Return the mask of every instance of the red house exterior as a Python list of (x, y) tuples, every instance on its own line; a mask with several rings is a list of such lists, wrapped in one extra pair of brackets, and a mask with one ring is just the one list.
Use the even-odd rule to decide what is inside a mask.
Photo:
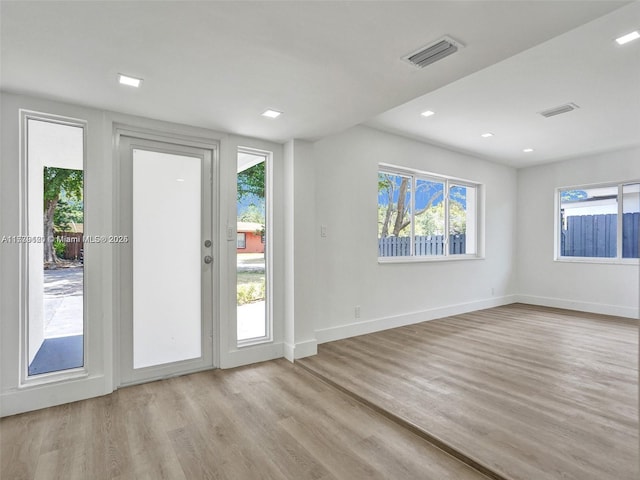
[(237, 253), (264, 253), (263, 233), (263, 225), (258, 223), (248, 222), (237, 222)]

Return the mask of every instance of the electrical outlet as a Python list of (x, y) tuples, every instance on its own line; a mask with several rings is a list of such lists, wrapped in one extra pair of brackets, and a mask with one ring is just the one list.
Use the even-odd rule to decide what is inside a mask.
[(321, 225), (320, 228), (320, 236), (324, 238), (325, 237), (327, 237), (327, 226), (325, 225)]
[(228, 225), (227, 228), (227, 240), (229, 241), (233, 241), (235, 238), (234, 232), (234, 228), (232, 225)]
[(355, 318), (360, 318), (361, 314), (361, 309), (359, 305), (356, 305), (354, 309)]

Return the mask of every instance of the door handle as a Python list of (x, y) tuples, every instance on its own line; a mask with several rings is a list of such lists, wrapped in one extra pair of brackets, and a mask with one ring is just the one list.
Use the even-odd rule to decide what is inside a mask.
[(204, 257), (204, 263), (207, 264), (211, 264), (213, 261), (213, 257), (209, 255), (208, 255)]

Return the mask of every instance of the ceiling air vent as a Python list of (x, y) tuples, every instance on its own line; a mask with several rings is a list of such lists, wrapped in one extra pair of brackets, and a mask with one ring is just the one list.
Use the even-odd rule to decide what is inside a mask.
[(542, 116), (547, 118), (569, 112), (579, 108), (579, 106), (574, 103), (569, 103), (556, 107), (540, 112), (539, 112)]
[(423, 68), (428, 65), (433, 63), (454, 53), (459, 49), (464, 47), (461, 43), (449, 37), (443, 37), (443, 38), (433, 43), (422, 48), (402, 58), (418, 68)]

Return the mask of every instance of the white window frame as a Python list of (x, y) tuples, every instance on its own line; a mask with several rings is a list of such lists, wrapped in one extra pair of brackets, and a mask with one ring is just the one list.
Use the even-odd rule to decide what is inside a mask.
[[(636, 258), (622, 258), (623, 242), (623, 234), (622, 230), (623, 224), (623, 186), (640, 183), (640, 180), (630, 180), (628, 181), (611, 182), (558, 187), (555, 190), (554, 213), (554, 261), (558, 262), (577, 263), (611, 264), (634, 265), (640, 265), (640, 259)], [(561, 208), (562, 204), (561, 199), (561, 192), (568, 190), (576, 190), (596, 188), (608, 188), (617, 187), (618, 191), (617, 196), (617, 219), (616, 242), (616, 257), (589, 257), (567, 256), (561, 255)]]
[[(30, 253), (28, 243), (21, 243), (19, 247), (20, 271), (25, 273), (20, 277), (20, 371), (18, 388), (22, 389), (86, 378), (89, 376), (90, 358), (87, 339), (89, 334), (88, 321), (88, 303), (86, 273), (87, 259), (85, 254), (83, 285), (83, 365), (80, 367), (55, 371), (43, 374), (29, 375), (29, 310), (31, 282), (29, 276)], [(74, 127), (81, 128), (83, 137), (83, 172), (87, 173), (87, 136), (88, 120), (81, 119), (25, 109), (20, 109), (20, 183), (21, 189), (20, 208), (21, 236), (28, 237), (32, 234), (29, 230), (29, 192), (31, 187), (29, 179), (28, 120), (33, 120)], [(85, 215), (87, 214), (85, 199)]]
[[(410, 263), (473, 260), (484, 259), (484, 185), (474, 181), (390, 164), (380, 163), (377, 170), (377, 174), (384, 173), (411, 177), (411, 238), (414, 237), (415, 192), (416, 180), (431, 180), (444, 183), (444, 200), (445, 222), (444, 229), (445, 233), (444, 250), (443, 255), (416, 256), (414, 252), (414, 242), (410, 241), (410, 256), (398, 256), (378, 257), (378, 263), (382, 264), (389, 263)], [(449, 254), (449, 191), (451, 186), (473, 187), (475, 191), (476, 217), (476, 231), (475, 238), (476, 252), (471, 254)]]
[[(238, 249), (246, 249), (247, 247), (246, 232), (237, 232), (236, 247)], [(240, 238), (242, 238), (242, 242), (241, 243)]]
[[(239, 348), (248, 347), (273, 342), (273, 270), (273, 200), (273, 152), (265, 150), (242, 146), (238, 146), (235, 153), (246, 153), (265, 157), (265, 241), (267, 246), (265, 249), (265, 265), (266, 269), (265, 274), (266, 285), (265, 292), (265, 336), (239, 340), (236, 333), (236, 346)], [(234, 297), (233, 304), (236, 305), (236, 289), (232, 289)], [(237, 330), (237, 307), (236, 314), (235, 333)]]

